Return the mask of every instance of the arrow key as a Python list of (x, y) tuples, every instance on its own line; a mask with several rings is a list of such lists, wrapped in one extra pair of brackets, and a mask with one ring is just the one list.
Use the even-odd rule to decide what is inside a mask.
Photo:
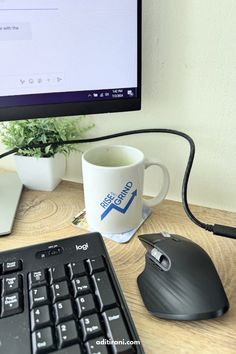
[(86, 294), (88, 295), (81, 296), (77, 298), (76, 299), (77, 308), (79, 317), (80, 318), (86, 315), (90, 314), (94, 312), (97, 312), (95, 303), (92, 294)]
[(30, 313), (31, 323), (31, 327), (32, 331), (34, 331), (39, 328), (47, 326), (49, 326), (52, 324), (51, 319), (51, 317), (48, 304), (43, 306), (34, 308)]
[(57, 332), (59, 340), (59, 347), (61, 348), (79, 342), (79, 339), (77, 330), (76, 325), (74, 320), (70, 320), (72, 321), (64, 322), (62, 323), (57, 326)]
[(52, 293), (53, 303), (60, 300), (64, 299), (70, 296), (68, 285), (66, 281), (61, 281), (63, 282), (54, 283), (51, 287)]

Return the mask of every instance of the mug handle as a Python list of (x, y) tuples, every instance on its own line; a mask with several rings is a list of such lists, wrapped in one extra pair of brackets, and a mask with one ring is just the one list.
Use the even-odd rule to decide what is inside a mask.
[(151, 166), (155, 165), (161, 168), (163, 175), (163, 182), (162, 187), (158, 195), (148, 200), (144, 199), (143, 200), (143, 205), (147, 207), (153, 207), (160, 203), (162, 201), (163, 201), (167, 194), (169, 189), (170, 182), (170, 178), (169, 173), (166, 167), (162, 164), (161, 163), (145, 159), (145, 166), (144, 168), (146, 169)]

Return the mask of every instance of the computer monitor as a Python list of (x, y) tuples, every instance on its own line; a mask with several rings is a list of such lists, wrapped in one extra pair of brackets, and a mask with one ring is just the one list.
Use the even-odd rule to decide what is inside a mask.
[(1, 0), (0, 5), (0, 51), (1, 55), (0, 78), (0, 121), (46, 117), (138, 110), (141, 105), (141, 0), (98, 0), (69, 0), (65, 1), (53, 0)]
[[(116, 112), (136, 110), (141, 109), (141, 0), (69, 0), (65, 1), (53, 0), (0, 0), (0, 51), (1, 55), (0, 78), (0, 122), (23, 119)], [(14, 215), (21, 187), (15, 180), (4, 176), (0, 183), (0, 215), (5, 215), (10, 223)], [(9, 233), (7, 228), (2, 231), (0, 222), (0, 234)], [(9, 186), (11, 179), (14, 183), (14, 187)], [(8, 184), (6, 189), (6, 180)]]

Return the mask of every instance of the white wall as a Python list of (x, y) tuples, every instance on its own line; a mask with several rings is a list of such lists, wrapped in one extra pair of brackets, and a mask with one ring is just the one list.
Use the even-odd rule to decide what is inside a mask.
[[(152, 127), (166, 127), (181, 130), (191, 135), (196, 143), (196, 156), (190, 181), (189, 190), (189, 201), (195, 204), (236, 211), (236, 65), (236, 0), (143, 0), (143, 105), (142, 112), (101, 115), (93, 117), (96, 127), (91, 135), (98, 135), (125, 130)], [(167, 165), (171, 174), (171, 186), (168, 199), (180, 200), (181, 184), (189, 149), (185, 141), (178, 137), (155, 135), (120, 138), (110, 142), (130, 144), (142, 149), (147, 156), (157, 157)], [(81, 178), (80, 155), (72, 155), (68, 163), (67, 179), (77, 180)], [(154, 169), (148, 173), (145, 187), (146, 193), (151, 194), (155, 193), (155, 187), (157, 171)], [(14, 168), (13, 159), (9, 158), (1, 162), (1, 166)]]

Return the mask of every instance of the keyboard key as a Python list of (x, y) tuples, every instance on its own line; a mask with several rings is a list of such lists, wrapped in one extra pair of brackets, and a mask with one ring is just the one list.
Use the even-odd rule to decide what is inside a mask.
[(85, 265), (83, 261), (78, 261), (80, 262), (76, 262), (68, 264), (67, 267), (69, 274), (69, 276), (71, 280), (76, 277), (81, 276), (86, 274), (86, 272)]
[(112, 344), (113, 352), (117, 354), (126, 353), (126, 354), (130, 354), (135, 353), (135, 350), (133, 346), (129, 344), (122, 344), (121, 341), (126, 342), (131, 341), (130, 337), (127, 331), (126, 326), (119, 308), (114, 308), (109, 310), (108, 310), (102, 314), (104, 319), (105, 324), (107, 331), (107, 335), (110, 340), (115, 341), (120, 341), (121, 344)]
[(101, 325), (97, 314), (94, 314), (89, 316), (83, 317), (80, 321), (81, 325), (83, 334), (83, 340), (86, 341), (91, 338), (102, 335), (103, 333)]
[(30, 302), (30, 308), (32, 309), (34, 307), (46, 304), (50, 303), (49, 302), (49, 300), (46, 286), (40, 286), (42, 287), (35, 288), (31, 290), (30, 290), (29, 294)]
[(65, 269), (63, 265), (60, 266), (49, 268), (50, 284), (56, 282), (67, 279), (66, 278), (66, 274)]
[(59, 339), (59, 346), (60, 348), (77, 343), (79, 340), (78, 334), (75, 321), (73, 320), (70, 321), (61, 323), (57, 327), (57, 335)]
[(74, 315), (74, 312), (72, 307), (71, 300), (67, 299), (56, 303), (54, 304), (54, 308), (56, 320), (56, 324), (72, 319), (73, 319)]
[(47, 327), (36, 331), (32, 333), (32, 340), (33, 354), (45, 353), (46, 352), (50, 351), (55, 348), (52, 331), (51, 327)]
[(69, 297), (70, 295), (68, 285), (66, 281), (64, 281), (56, 283), (51, 286), (53, 302), (55, 302)]
[(74, 297), (78, 297), (76, 296), (81, 295), (91, 292), (91, 290), (88, 278), (87, 276), (82, 276), (84, 277), (80, 277), (73, 280), (72, 283), (74, 295)]
[(30, 288), (46, 284), (45, 271), (43, 270), (38, 270), (29, 273), (29, 288)]
[(79, 318), (80, 318), (86, 315), (90, 314), (94, 312), (97, 312), (96, 307), (92, 294), (86, 294), (88, 295), (81, 296), (77, 298), (76, 297), (76, 301), (78, 313)]
[(23, 311), (23, 306), (22, 295), (18, 292), (7, 295), (6, 295), (2, 297), (2, 307), (1, 316), (3, 317), (7, 317), (13, 315), (14, 315)]
[(13, 276), (9, 276), (2, 279), (2, 293), (3, 295), (6, 294), (17, 291), (22, 291), (22, 276), (20, 275), (11, 275)]
[(103, 272), (99, 272), (92, 276), (92, 279), (94, 283), (95, 289), (95, 293), (97, 296), (99, 303), (101, 312), (108, 308), (112, 307), (112, 306), (116, 305), (116, 298), (113, 290), (111, 286), (110, 280), (107, 273), (105, 271)]
[(39, 328), (49, 326), (52, 324), (51, 317), (48, 305), (43, 305), (45, 306), (38, 307), (32, 310), (31, 310), (30, 314), (31, 322), (31, 327), (32, 331), (34, 331)]
[[(56, 354), (82, 354), (84, 353), (81, 348), (78, 344), (71, 346), (57, 351)], [(97, 354), (99, 354), (98, 352)]]
[(94, 258), (92, 258), (87, 260), (89, 268), (89, 273), (92, 274), (96, 273), (97, 272), (105, 269), (105, 265), (104, 260), (102, 256)]
[[(98, 338), (91, 340), (87, 341), (85, 345), (86, 345), (87, 350), (87, 354), (109, 354), (107, 347), (105, 344), (103, 344), (105, 342), (105, 338), (103, 337), (98, 337)], [(102, 344), (98, 344), (98, 342), (101, 342)]]
[(2, 265), (2, 274), (5, 274), (14, 272), (22, 270), (22, 261), (20, 260), (11, 260), (13, 261), (4, 262)]

